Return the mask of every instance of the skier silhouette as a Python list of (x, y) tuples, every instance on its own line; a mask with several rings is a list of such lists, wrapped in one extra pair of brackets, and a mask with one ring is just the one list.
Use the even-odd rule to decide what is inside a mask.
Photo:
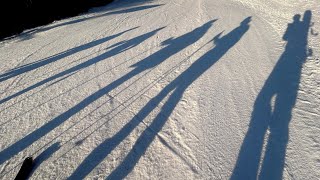
[(36, 69), (49, 64), (55, 62), (72, 55), (76, 53), (80, 52), (111, 40), (125, 33), (137, 28), (137, 27), (130, 29), (117, 34), (93, 41), (79, 46), (74, 48), (72, 48), (57, 54), (38, 61), (23, 65), (15, 68), (7, 72), (0, 75), (0, 82), (4, 81), (11, 78), (22, 74)]
[[(288, 27), (283, 37), (287, 44), (284, 52), (281, 56), (260, 92), (255, 102), (248, 131), (241, 147), (238, 159), (231, 177), (232, 180), (240, 180), (244, 179), (249, 180), (253, 179), (268, 180), (278, 180), (282, 179), (282, 175), (286, 151), (289, 135), (289, 125), (291, 118), (291, 113), (296, 101), (297, 93), (299, 86), (301, 70), (306, 58), (311, 55), (311, 50), (307, 51), (307, 39), (310, 25), (311, 15), (311, 10), (304, 13), (303, 21), (300, 21), (301, 16), (298, 14), (293, 17), (293, 23), (288, 24)], [(266, 151), (262, 163), (260, 175), (258, 174), (259, 164), (261, 157), (263, 144), (265, 135), (269, 128), (270, 133), (267, 142)], [(272, 108), (272, 100), (275, 96), (275, 101), (273, 111)]]
[[(101, 61), (121, 53), (125, 51), (138, 45), (155, 34), (163, 28), (160, 28), (155, 30), (128, 40), (120, 42), (106, 49), (108, 49), (108, 51), (94, 58), (88, 60), (68, 69), (54, 75), (34, 84), (20, 91), (1, 100), (0, 99), (0, 104), (1, 104), (8, 101), (13, 98), (14, 98), (34, 89), (43, 85), (49, 82), (56, 80), (60, 78), (65, 78), (73, 74), (78, 71), (95, 64)], [(72, 51), (62, 54), (62, 56), (67, 56), (71, 54), (69, 53), (75, 53)], [(33, 66), (34, 68), (43, 63), (44, 62), (40, 62), (36, 64), (38, 65), (37, 66)], [(118, 36), (124, 33), (125, 32), (123, 32), (116, 35), (114, 35), (114, 37)], [(82, 49), (90, 47), (86, 46)], [(91, 46), (95, 44), (94, 42)]]
[[(93, 102), (97, 100), (108, 93), (115, 88), (119, 86), (123, 83), (144, 71), (154, 67), (158, 65), (167, 59), (171, 56), (177, 53), (183, 49), (194, 43), (203, 36), (212, 25), (214, 21), (210, 21), (202, 26), (178, 38), (172, 39), (168, 42), (164, 48), (153, 54), (149, 56), (140, 63), (135, 64), (133, 70), (116, 80), (94, 93), (89, 96), (85, 98), (80, 102), (65, 112), (61, 114), (36, 130), (29, 134), (10, 146), (6, 148), (0, 152), (0, 164), (1, 164), (13, 156), (29, 146), (36, 141), (60, 125), (67, 120), (72, 116), (80, 111), (86, 107)], [(117, 44), (108, 54), (114, 55), (115, 54), (137, 45), (143, 41), (128, 41)], [(80, 68), (86, 67), (94, 62), (87, 63), (84, 65), (79, 65), (61, 73), (69, 73)], [(163, 28), (158, 29), (148, 33), (143, 36), (139, 36), (139, 38), (144, 40)], [(105, 56), (99, 56), (98, 60), (103, 59), (101, 58)], [(62, 76), (59, 74), (55, 76)], [(115, 47), (118, 50), (114, 50)], [(52, 78), (57, 78), (53, 76)]]
[(195, 62), (162, 90), (158, 95), (153, 98), (139, 111), (135, 117), (131, 120), (118, 132), (112, 137), (107, 139), (91, 152), (70, 177), (68, 179), (82, 179), (93, 170), (95, 166), (99, 164), (108, 154), (128, 136), (143, 120), (152, 111), (171, 93), (168, 99), (164, 104), (161, 110), (146, 130), (141, 135), (138, 139), (130, 152), (120, 165), (111, 173), (107, 179), (123, 179), (130, 173), (140, 158), (154, 139), (158, 132), (160, 132), (162, 128), (187, 88), (202, 74), (207, 70), (216, 62), (234, 45), (235, 45), (249, 28), (248, 22), (249, 23), (251, 19), (250, 17), (243, 21), (240, 26), (224, 36), (220, 38), (221, 33), (213, 39), (217, 43), (216, 47), (208, 52)]
[[(105, 94), (104, 92), (108, 93), (108, 87), (110, 91), (112, 86), (110, 85), (106, 87), (86, 98), (78, 104), (42, 126), (38, 129), (23, 138), (0, 152), (0, 164), (27, 147), (40, 138), (58, 126), (70, 117), (84, 108), (92, 102), (96, 100)], [(136, 37), (129, 40), (124, 41), (118, 44), (106, 52), (96, 57), (66, 70), (50, 77), (35, 84), (30, 86), (23, 90), (0, 101), (0, 104), (16, 96), (20, 95), (33, 89), (46, 83), (73, 73), (79, 70), (83, 69), (109, 57), (113, 56), (136, 46), (154, 35), (163, 28), (158, 28), (158, 29)]]

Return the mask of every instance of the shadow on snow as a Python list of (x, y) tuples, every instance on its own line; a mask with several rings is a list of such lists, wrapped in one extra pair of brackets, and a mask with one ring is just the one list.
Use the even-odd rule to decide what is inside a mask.
[[(308, 55), (311, 55), (312, 51), (307, 49), (307, 45), (308, 33), (310, 25), (311, 15), (311, 11), (306, 11), (301, 22), (299, 13), (293, 17), (294, 21), (289, 24), (283, 38), (287, 43), (284, 53), (281, 56), (265, 83), (256, 99), (248, 131), (245, 137), (239, 153), (238, 159), (232, 174), (231, 180), (246, 179), (275, 180), (282, 179), (282, 174), (285, 160), (286, 148), (289, 136), (289, 126), (292, 110), (295, 104), (300, 80), (301, 69)], [(258, 174), (264, 139), (268, 128), (270, 132), (267, 142), (266, 150), (261, 167), (260, 174)], [(272, 100), (275, 99), (274, 108), (272, 108)]]
[[(137, 140), (132, 149), (117, 168), (106, 178), (109, 179), (120, 179), (124, 178), (132, 171), (134, 167), (156, 136), (159, 133), (183, 95), (186, 89), (200, 76), (216, 62), (231, 48), (236, 44), (249, 28), (249, 23), (252, 17), (248, 17), (242, 22), (240, 26), (236, 28), (229, 33), (221, 37), (222, 32), (213, 39), (216, 45), (213, 49), (208, 52), (201, 57), (169, 84), (157, 95), (153, 98), (139, 111), (135, 117), (131, 120), (118, 132), (111, 138), (107, 139), (92, 151), (68, 179), (82, 179), (87, 175), (117, 146), (144, 120), (160, 103), (162, 101), (169, 95), (168, 99), (161, 108), (161, 110), (149, 126), (141, 135)], [(197, 30), (205, 29), (206, 32), (213, 22), (213, 20)], [(194, 33), (198, 35), (200, 33)]]
[[(172, 38), (164, 42), (165, 47), (136, 64), (132, 66), (134, 66), (133, 70), (94, 93), (87, 97), (77, 104), (65, 112), (53, 119), (51, 121), (29, 134), (10, 146), (4, 149), (0, 154), (0, 164), (1, 164), (29, 146), (36, 141), (60, 125), (67, 120), (72, 116), (80, 111), (90, 104), (106, 94), (123, 83), (146, 70), (150, 69), (158, 65), (173, 55), (184, 49), (190, 45), (194, 43), (204, 35), (207, 31), (213, 22), (212, 20), (206, 24), (180, 37), (173, 39)], [(118, 43), (109, 51), (93, 59), (76, 66), (58, 74), (53, 76), (30, 87), (24, 90), (21, 94), (41, 85), (45, 83), (66, 75), (86, 67), (106, 58), (110, 57), (114, 55), (122, 52), (139, 44), (148, 38), (155, 34), (163, 28), (158, 29), (153, 31), (146, 34), (124, 42)]]
[(84, 44), (74, 48), (70, 49), (44, 59), (40, 60), (17, 67), (7, 72), (0, 75), (0, 82), (1, 82), (14, 77), (22, 74), (28, 72), (57, 61), (72, 55), (76, 53), (80, 52), (111, 40), (125, 33), (137, 28), (138, 27), (136, 27), (117, 34), (93, 41), (89, 43)]
[(29, 91), (45, 84), (52, 81), (56, 80), (60, 81), (59, 78), (63, 78), (63, 79), (69, 76), (70, 76), (80, 70), (86, 68), (99, 62), (106, 59), (121, 53), (138, 45), (155, 34), (155, 33), (164, 28), (160, 28), (158, 29), (150, 32), (140, 36), (134, 38), (129, 40), (123, 41), (112, 46), (106, 49), (112, 49), (96, 57), (70, 68), (50, 77), (30, 86), (20, 91), (1, 100), (0, 99), (0, 104), (1, 104), (10, 100), (11, 99), (21, 95)]
[(34, 172), (38, 169), (43, 162), (49, 159), (52, 155), (53, 154), (59, 150), (60, 149), (60, 145), (59, 142), (57, 142), (53, 144), (45, 150), (34, 159), (32, 170), (29, 175), (30, 178)]
[[(9, 147), (0, 152), (0, 165), (11, 157), (27, 147), (40, 138), (58, 126), (70, 117), (84, 108), (92, 102), (96, 100), (108, 92), (112, 89), (116, 87), (113, 82), (108, 86), (102, 89), (97, 92), (86, 98), (78, 104), (64, 113), (60, 115), (41, 127), (23, 138)], [(119, 43), (110, 50), (96, 57), (57, 74), (35, 84), (19, 92), (4, 99), (2, 99), (0, 104), (12, 98), (20, 95), (55, 79), (69, 75), (77, 71), (87, 67), (105, 59), (125, 51), (138, 45), (147, 39), (154, 35), (163, 28), (160, 28), (150, 32), (126, 41)]]

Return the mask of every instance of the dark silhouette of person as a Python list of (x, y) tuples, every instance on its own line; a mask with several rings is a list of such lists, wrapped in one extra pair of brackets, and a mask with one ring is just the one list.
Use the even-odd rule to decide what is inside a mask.
[[(211, 26), (214, 21), (210, 21), (202, 26), (184, 35), (177, 38), (166, 41), (166, 46), (160, 50), (138, 63), (134, 65), (134, 69), (128, 73), (104, 87), (96, 92), (85, 98), (80, 102), (65, 112), (50, 121), (36, 130), (29, 134), (10, 146), (6, 148), (0, 152), (0, 164), (1, 164), (19, 152), (26, 148), (46, 134), (60, 125), (67, 120), (72, 116), (80, 111), (96, 100), (110, 92), (112, 90), (128, 80), (144, 71), (154, 67), (158, 65), (167, 59), (171, 56), (177, 53), (190, 45), (194, 43), (204, 35)], [(118, 44), (109, 52), (109, 56), (121, 52), (138, 44), (142, 42), (141, 40), (136, 40), (134, 41), (123, 42)], [(164, 28), (160, 28), (156, 30), (146, 34), (138, 38), (139, 39), (149, 37)], [(88, 64), (77, 66), (82, 68), (87, 66), (92, 63)], [(102, 56), (97, 59), (99, 60), (102, 59)], [(68, 74), (71, 70), (67, 70)], [(118, 50), (113, 50), (116, 48)]]
[[(292, 110), (295, 104), (300, 80), (301, 69), (308, 55), (311, 55), (311, 51), (308, 52), (307, 43), (311, 17), (311, 11), (306, 11), (302, 21), (300, 21), (300, 15), (296, 14), (293, 18), (293, 23), (290, 23), (282, 39), (287, 41), (284, 53), (281, 56), (257, 97), (254, 106), (248, 131), (245, 137), (232, 175), (230, 180), (249, 180), (253, 179), (274, 180), (282, 179), (282, 175), (286, 151), (289, 135), (289, 126)], [(270, 133), (267, 140), (266, 151), (262, 162), (260, 174), (258, 173), (264, 140), (268, 128)], [(272, 99), (275, 98), (274, 107), (272, 109)]]
[(244, 20), (239, 27), (236, 28), (224, 36), (220, 38), (219, 37), (222, 33), (218, 35), (213, 39), (216, 45), (217, 46), (205, 54), (201, 57), (162, 90), (158, 95), (153, 98), (136, 114), (134, 118), (127, 123), (124, 127), (111, 138), (107, 139), (91, 152), (69, 178), (70, 179), (82, 179), (94, 169), (106, 156), (130, 134), (149, 114), (151, 112), (171, 93), (168, 99), (161, 108), (161, 110), (149, 126), (140, 136), (134, 145), (132, 149), (118, 167), (109, 175), (107, 179), (123, 179), (129, 174), (156, 136), (161, 130), (177, 104), (180, 100), (185, 90), (202, 74), (207, 70), (225, 54), (230, 48), (236, 44), (249, 28), (248, 24), (252, 18), (250, 17)]

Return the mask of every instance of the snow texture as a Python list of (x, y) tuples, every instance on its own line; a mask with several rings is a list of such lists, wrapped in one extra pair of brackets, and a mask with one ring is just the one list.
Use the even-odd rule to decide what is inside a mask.
[(268, 180), (273, 179), (302, 179), (307, 180), (320, 179), (320, 22), (319, 1), (231, 0), (142, 0), (134, 1), (118, 0), (106, 6), (93, 9), (87, 14), (55, 22), (49, 25), (27, 30), (17, 37), (0, 43), (0, 179), (13, 179), (17, 174), (25, 158), (31, 156), (35, 158), (35, 163), (29, 179), (229, 179), (233, 180), (254, 179)]

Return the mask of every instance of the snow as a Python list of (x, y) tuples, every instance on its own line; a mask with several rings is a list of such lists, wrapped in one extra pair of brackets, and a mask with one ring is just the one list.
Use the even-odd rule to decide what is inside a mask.
[(147, 0), (131, 1), (119, 0), (104, 7), (96, 8), (85, 14), (26, 31), (17, 37), (0, 43), (0, 104), (0, 179), (13, 179), (18, 172), (24, 159), (30, 155), (36, 159), (30, 179), (213, 179), (320, 179), (320, 76), (319, 1), (277, 1), (231, 0), (227, 1), (193, 0)]

